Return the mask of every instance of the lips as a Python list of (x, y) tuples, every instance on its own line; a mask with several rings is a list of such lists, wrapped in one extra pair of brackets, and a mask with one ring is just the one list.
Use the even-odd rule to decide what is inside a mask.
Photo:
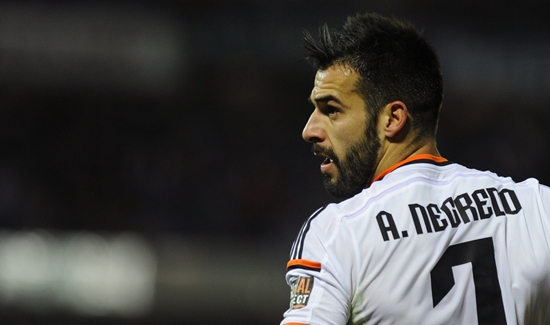
[(328, 158), (325, 158), (321, 164), (320, 168), (322, 173), (329, 173), (331, 169), (333, 169), (335, 164), (333, 160), (327, 157)]
[(329, 171), (331, 169), (337, 164), (337, 160), (335, 158), (333, 151), (329, 148), (326, 149), (317, 144), (313, 144), (312, 151), (315, 156), (322, 157), (324, 158), (323, 162), (322, 162), (320, 167), (322, 172), (325, 173)]
[(331, 157), (330, 153), (326, 152), (327, 151), (321, 152), (318, 151), (313, 153), (317, 156), (324, 157), (324, 159), (321, 164), (320, 167), (322, 173), (326, 173), (330, 172), (331, 169), (335, 168), (335, 160)]
[(333, 160), (327, 157), (326, 157), (324, 161), (323, 160), (322, 165), (327, 165), (333, 163)]

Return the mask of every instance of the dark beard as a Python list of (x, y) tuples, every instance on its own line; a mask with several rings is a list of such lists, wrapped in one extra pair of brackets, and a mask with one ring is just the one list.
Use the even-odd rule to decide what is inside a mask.
[(360, 141), (349, 148), (344, 158), (340, 159), (335, 155), (333, 150), (329, 148), (325, 149), (319, 149), (315, 143), (313, 149), (323, 153), (332, 159), (338, 170), (338, 176), (335, 178), (328, 174), (324, 174), (324, 184), (327, 191), (331, 196), (340, 199), (349, 198), (359, 193), (364, 189), (372, 182), (376, 168), (379, 152), (381, 145), (376, 132), (376, 121), (371, 121), (370, 125), (367, 125), (366, 131)]

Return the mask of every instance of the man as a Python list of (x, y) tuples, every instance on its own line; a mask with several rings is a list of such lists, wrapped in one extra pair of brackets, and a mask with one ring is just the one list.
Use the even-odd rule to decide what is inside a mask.
[(435, 138), (438, 118), (443, 96), (443, 84), (439, 61), (431, 45), (408, 23), (370, 13), (348, 18), (342, 30), (322, 28), (318, 38), (305, 34), (306, 47), (318, 68), (310, 98), (314, 108), (302, 136), (313, 145), (313, 153), (322, 158), (321, 169), (327, 191), (334, 196), (347, 199), (317, 210), (305, 223), (292, 247), (286, 279), (291, 288), (291, 303), (281, 324), (464, 324), (543, 324), (549, 304), (550, 288), (550, 190), (532, 178), (519, 184), (491, 173), (469, 169), (448, 161), (438, 153)]

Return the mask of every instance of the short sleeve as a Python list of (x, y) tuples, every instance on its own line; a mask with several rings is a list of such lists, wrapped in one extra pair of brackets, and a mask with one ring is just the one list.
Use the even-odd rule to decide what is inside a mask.
[(332, 225), (333, 221), (325, 213), (319, 216), (310, 218), (302, 228), (293, 246), (290, 260), (287, 265), (286, 281), (290, 288), (290, 301), (289, 308), (285, 313), (281, 325), (300, 324), (315, 325), (319, 324), (328, 325), (343, 325), (348, 322), (350, 311), (350, 293), (348, 276), (342, 272), (343, 268), (339, 259), (334, 244), (338, 229)]

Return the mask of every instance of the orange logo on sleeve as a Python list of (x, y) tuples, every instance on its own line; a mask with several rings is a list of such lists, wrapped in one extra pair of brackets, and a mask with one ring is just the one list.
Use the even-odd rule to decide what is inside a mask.
[(313, 287), (314, 277), (303, 276), (305, 277), (299, 276), (292, 286), (290, 308), (295, 309), (304, 308), (307, 304)]

